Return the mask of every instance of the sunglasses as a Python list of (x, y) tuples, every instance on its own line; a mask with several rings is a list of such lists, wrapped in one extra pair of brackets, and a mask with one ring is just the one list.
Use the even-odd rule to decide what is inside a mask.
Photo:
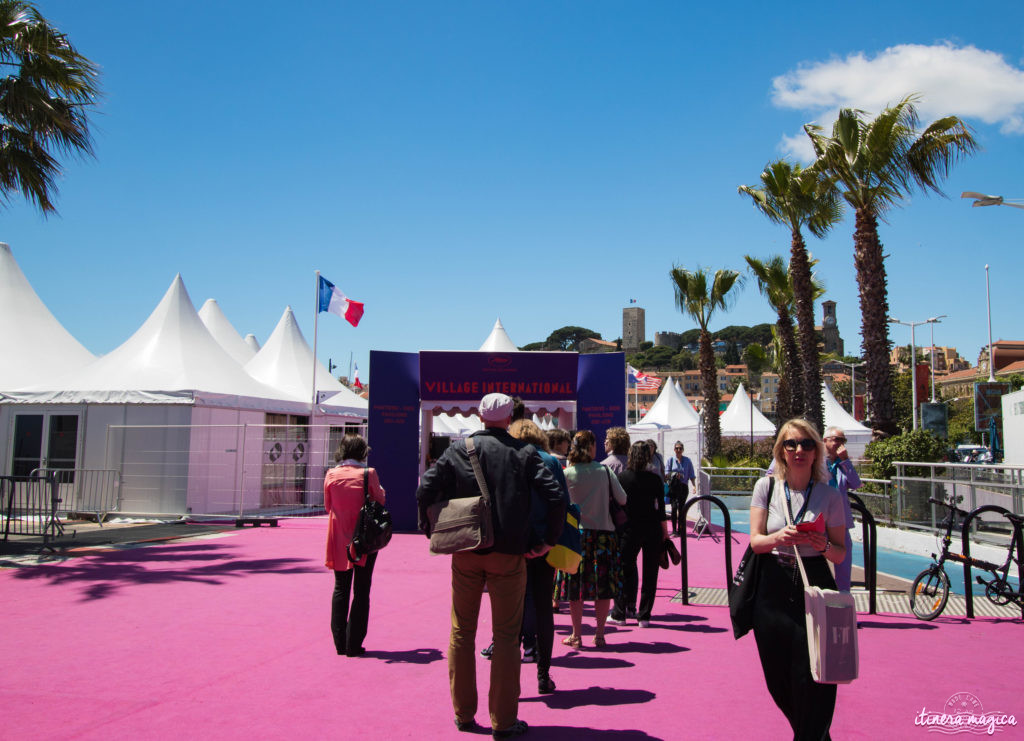
[(829, 439), (834, 440), (840, 444), (844, 444), (848, 441), (846, 437), (836, 436), (832, 436), (824, 439), (828, 440)]
[(816, 449), (817, 445), (816, 441), (810, 438), (804, 438), (799, 440), (789, 439), (783, 441), (783, 446), (785, 450), (792, 451), (796, 451), (798, 447), (805, 451), (811, 451)]

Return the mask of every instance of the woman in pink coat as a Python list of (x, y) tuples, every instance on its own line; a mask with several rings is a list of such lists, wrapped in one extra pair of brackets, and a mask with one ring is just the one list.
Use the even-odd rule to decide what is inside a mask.
[[(332, 598), (331, 629), (338, 654), (352, 657), (366, 653), (362, 644), (367, 631), (372, 574), (377, 554), (373, 553), (353, 563), (348, 557), (348, 548), (352, 539), (358, 514), (364, 500), (364, 489), (374, 499), (383, 504), (385, 500), (385, 490), (381, 487), (376, 470), (365, 466), (369, 448), (364, 438), (356, 434), (346, 434), (341, 443), (335, 457), (339, 464), (327, 472), (324, 483), (324, 503), (329, 515), (326, 566), (335, 572), (335, 586)], [(350, 591), (352, 595), (351, 612), (349, 608)]]

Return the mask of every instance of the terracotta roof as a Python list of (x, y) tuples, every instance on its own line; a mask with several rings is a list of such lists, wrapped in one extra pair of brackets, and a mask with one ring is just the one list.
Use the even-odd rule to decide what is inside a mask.
[(943, 378), (944, 382), (958, 381), (975, 379), (982, 375), (982, 370), (978, 366), (961, 371), (950, 373)]
[(585, 339), (588, 341), (600, 345), (611, 347), (615, 347), (617, 342), (611, 341), (606, 341), (592, 337), (590, 337)]
[(995, 371), (995, 375), (1018, 373), (1024, 372), (1024, 360), (1017, 360)]

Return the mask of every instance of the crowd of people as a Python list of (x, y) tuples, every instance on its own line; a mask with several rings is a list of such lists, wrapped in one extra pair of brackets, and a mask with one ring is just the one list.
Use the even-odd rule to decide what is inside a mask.
[[(583, 600), (594, 603), (593, 648), (606, 647), (605, 624), (651, 626), (659, 567), (674, 549), (671, 539), (683, 525), (677, 516), (696, 475), (680, 441), (666, 463), (653, 440), (632, 442), (624, 427), (606, 430), (603, 460), (597, 460), (597, 440), (590, 430), (544, 432), (523, 416), (521, 403), (503, 394), (487, 394), (478, 405), (484, 429), (473, 436), (476, 458), (491, 495), (495, 537), (491, 547), (453, 553), (451, 560), (452, 601), (448, 669), (455, 725), (460, 732), (477, 730), (476, 633), (483, 592), (487, 592), (491, 608), (492, 641), (481, 653), (490, 660), (488, 706), (492, 736), (503, 740), (525, 734), (528, 725), (518, 718), (521, 661), (536, 663), (539, 694), (557, 691), (550, 672), (554, 638), (554, 613), (562, 601), (568, 603), (572, 632), (561, 641), (572, 650), (583, 650)], [(751, 503), (751, 546), (758, 553), (772, 553), (771, 566), (760, 571), (753, 629), (768, 691), (793, 727), (795, 738), (827, 738), (836, 696), (835, 686), (815, 683), (809, 673), (803, 606), (803, 582), (795, 576), (795, 553), (798, 548), (812, 585), (849, 590), (849, 506), (845, 491), (861, 483), (847, 458), (842, 431), (831, 427), (824, 439), (804, 420), (792, 420), (781, 427), (773, 451), (773, 473), (756, 482)], [(329, 516), (327, 566), (336, 572), (330, 625), (338, 654), (357, 656), (364, 652), (375, 553), (355, 562), (345, 548), (365, 497), (384, 502), (384, 491), (373, 468), (366, 468), (367, 445), (359, 435), (346, 435), (323, 487)], [(481, 493), (465, 441), (455, 441), (424, 474), (416, 494), (420, 529), (430, 537), (427, 509), (435, 503)], [(578, 527), (581, 559), (575, 572), (557, 571), (546, 557), (562, 536), (568, 512), (570, 527)], [(820, 515), (826, 527), (821, 531), (796, 529), (796, 523), (812, 521)], [(835, 580), (827, 562), (837, 566)]]

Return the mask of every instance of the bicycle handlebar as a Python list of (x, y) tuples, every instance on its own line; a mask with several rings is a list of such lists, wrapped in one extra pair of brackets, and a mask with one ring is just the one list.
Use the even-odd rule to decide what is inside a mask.
[(955, 506), (955, 504), (952, 504), (944, 500), (937, 499), (933, 497), (929, 497), (927, 501), (930, 503), (943, 506), (951, 510), (964, 517), (967, 517), (970, 513)]

